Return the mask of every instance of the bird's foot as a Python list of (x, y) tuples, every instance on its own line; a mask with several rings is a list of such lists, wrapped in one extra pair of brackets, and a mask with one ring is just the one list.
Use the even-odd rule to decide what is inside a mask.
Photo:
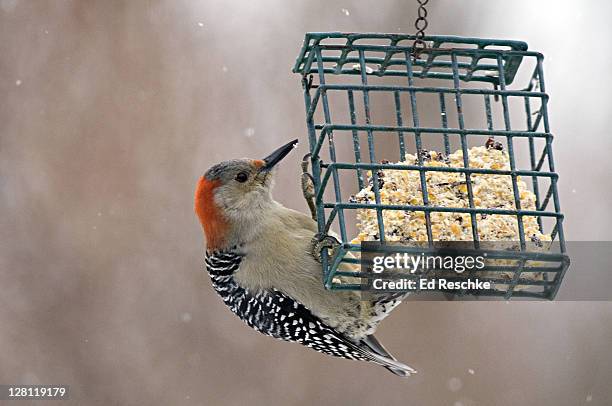
[(340, 242), (335, 237), (325, 234), (318, 233), (314, 236), (312, 240), (311, 253), (315, 259), (319, 262), (321, 262), (321, 254), (324, 248), (325, 249), (329, 250), (328, 254), (332, 256), (335, 255), (336, 249), (340, 246)]
[(314, 180), (312, 176), (308, 171), (309, 161), (311, 154), (309, 153), (302, 158), (301, 169), (302, 167), (301, 184), (303, 195), (308, 205), (313, 220), (316, 220), (316, 207), (314, 201), (315, 196), (314, 189)]

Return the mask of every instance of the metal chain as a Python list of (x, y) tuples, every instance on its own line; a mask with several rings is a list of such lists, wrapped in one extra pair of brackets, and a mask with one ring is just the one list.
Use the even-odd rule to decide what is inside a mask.
[(415, 21), (414, 25), (417, 31), (415, 35), (415, 39), (413, 43), (412, 49), (412, 56), (416, 59), (418, 59), (423, 51), (427, 48), (427, 43), (424, 41), (425, 31), (428, 25), (427, 16), (427, 10), (425, 7), (429, 0), (416, 0), (419, 4), (418, 11), (418, 17)]

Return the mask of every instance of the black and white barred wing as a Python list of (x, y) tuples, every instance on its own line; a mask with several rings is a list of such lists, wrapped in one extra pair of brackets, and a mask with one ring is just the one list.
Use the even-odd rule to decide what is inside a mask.
[(275, 290), (252, 292), (240, 286), (233, 277), (233, 273), (239, 268), (242, 257), (237, 254), (226, 252), (207, 253), (206, 260), (206, 266), (211, 278), (213, 286), (225, 303), (235, 314), (252, 328), (264, 334), (287, 341), (296, 342), (325, 354), (348, 359), (374, 362), (384, 366), (396, 374), (405, 376), (415, 372), (413, 369), (397, 361), (385, 353), (378, 351), (370, 345), (368, 340), (354, 341), (325, 324), (307, 308), (282, 292)]

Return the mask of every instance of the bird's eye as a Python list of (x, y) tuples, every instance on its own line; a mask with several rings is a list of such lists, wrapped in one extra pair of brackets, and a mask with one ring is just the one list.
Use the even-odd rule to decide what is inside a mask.
[(248, 174), (245, 172), (241, 172), (236, 175), (235, 180), (241, 183), (243, 183), (247, 181), (248, 179)]

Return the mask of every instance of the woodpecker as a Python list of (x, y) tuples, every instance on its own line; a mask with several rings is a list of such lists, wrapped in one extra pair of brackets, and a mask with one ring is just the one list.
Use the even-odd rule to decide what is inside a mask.
[(264, 159), (234, 159), (212, 166), (198, 181), (195, 193), (195, 211), (202, 226), (206, 241), (205, 264), (214, 288), (231, 311), (256, 331), (285, 341), (296, 342), (325, 354), (353, 360), (367, 361), (383, 366), (398, 376), (408, 376), (417, 371), (395, 359), (378, 341), (373, 335), (379, 323), (398, 305), (402, 297), (385, 295), (365, 302), (356, 291), (328, 291), (323, 285), (321, 265), (313, 253), (313, 238), (317, 233), (317, 223), (309, 216), (285, 207), (272, 198), (273, 169), (298, 143), (294, 140), (279, 148)]

